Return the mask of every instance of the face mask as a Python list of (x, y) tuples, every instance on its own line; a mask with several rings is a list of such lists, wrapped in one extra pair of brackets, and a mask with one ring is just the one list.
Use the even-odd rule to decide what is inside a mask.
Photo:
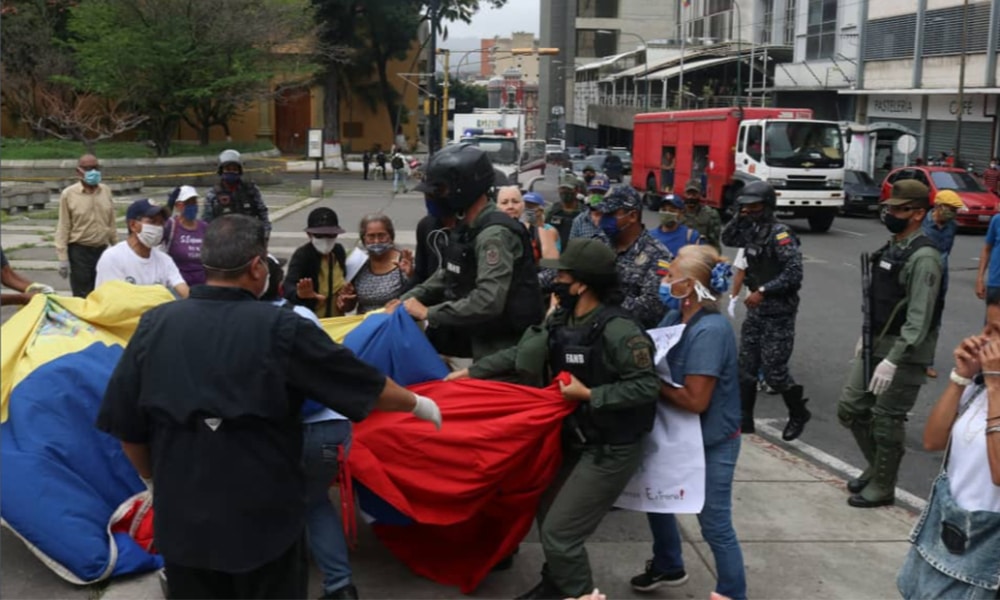
[(671, 293), (671, 283), (661, 282), (659, 288), (659, 296), (662, 303), (670, 310), (680, 310), (680, 299), (673, 297)]
[(383, 254), (392, 249), (393, 245), (392, 243), (385, 242), (383, 243), (368, 244), (365, 247), (368, 253), (372, 255), (379, 256)]
[(997, 163), (991, 161), (989, 169), (994, 169), (997, 167)]
[(450, 214), (437, 202), (428, 198), (425, 198), (425, 205), (428, 215), (436, 219), (443, 219)]
[(522, 221), (528, 224), (532, 224), (536, 223), (538, 213), (536, 208), (526, 208), (522, 214)]
[(238, 184), (241, 180), (241, 173), (225, 172), (222, 175), (222, 179), (226, 184), (233, 185)]
[(671, 212), (659, 212), (660, 218), (660, 222), (663, 227), (671, 228), (678, 224), (678, 214)]
[(198, 207), (195, 203), (192, 205), (185, 205), (181, 215), (186, 219), (192, 221), (197, 219)]
[(695, 202), (685, 201), (685, 205), (686, 209), (690, 212), (694, 212), (698, 210), (700, 206), (700, 203), (696, 201)]
[(565, 203), (571, 203), (575, 201), (577, 197), (575, 191), (571, 190), (560, 190), (560, 200)]
[(900, 233), (906, 229), (909, 219), (897, 217), (887, 212), (882, 215), (882, 220), (889, 232), (895, 234)]
[(572, 284), (563, 282), (558, 284), (558, 282), (553, 284), (552, 288), (558, 299), (560, 307), (570, 312), (573, 312), (579, 300), (580, 296), (571, 294), (570, 289)]
[(949, 207), (942, 207), (938, 208), (939, 218), (942, 222), (948, 222), (952, 220), (957, 216), (955, 210)]
[(584, 181), (589, 184), (594, 178), (597, 174), (585, 174), (584, 177)]
[(328, 238), (312, 238), (311, 242), (314, 248), (319, 254), (324, 256), (330, 253), (333, 249), (336, 243), (336, 239)]
[(84, 172), (84, 182), (88, 185), (93, 186), (97, 186), (101, 181), (101, 172), (96, 169), (92, 169)]
[(141, 231), (137, 235), (138, 241), (148, 248), (152, 248), (160, 244), (163, 238), (163, 228), (164, 227), (143, 222)]
[(617, 218), (613, 215), (602, 215), (598, 226), (605, 234), (609, 239), (614, 240), (617, 238), (621, 231), (618, 224)]
[(270, 286), (270, 270), (269, 268), (264, 281), (264, 284), (260, 292), (255, 295), (259, 299), (264, 296), (267, 292)]

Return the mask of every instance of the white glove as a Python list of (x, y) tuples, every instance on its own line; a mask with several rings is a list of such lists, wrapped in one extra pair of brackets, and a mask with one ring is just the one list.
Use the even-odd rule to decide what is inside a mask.
[(70, 263), (67, 261), (60, 261), (59, 263), (58, 272), (60, 276), (64, 279), (68, 278), (70, 271)]
[(736, 317), (736, 307), (739, 300), (736, 295), (731, 295), (727, 311), (730, 318), (735, 319)]
[(435, 401), (427, 397), (419, 395), (415, 395), (416, 400), (416, 404), (412, 412), (413, 415), (420, 419), (431, 422), (440, 430), (442, 423), (442, 418), (440, 410)]
[(26, 293), (35, 292), (42, 294), (52, 294), (56, 291), (50, 285), (35, 282), (30, 284), (25, 290)]
[(863, 338), (859, 337), (854, 350), (854, 356), (856, 357), (860, 356), (863, 346)]
[(897, 366), (884, 358), (876, 367), (870, 382), (868, 391), (876, 395), (879, 395), (888, 389), (894, 377)]

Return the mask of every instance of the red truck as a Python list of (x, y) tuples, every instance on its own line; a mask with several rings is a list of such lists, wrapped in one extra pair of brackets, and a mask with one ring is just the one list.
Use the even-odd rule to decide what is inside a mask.
[(655, 207), (666, 189), (681, 193), (685, 184), (692, 179), (700, 181), (708, 203), (729, 214), (741, 188), (751, 181), (765, 180), (775, 188), (778, 199), (776, 212), (779, 216), (808, 219), (812, 231), (827, 232), (843, 203), (844, 157), (843, 136), (838, 122), (813, 120), (810, 108), (724, 108), (637, 114), (634, 120), (632, 186), (646, 193), (648, 205)]

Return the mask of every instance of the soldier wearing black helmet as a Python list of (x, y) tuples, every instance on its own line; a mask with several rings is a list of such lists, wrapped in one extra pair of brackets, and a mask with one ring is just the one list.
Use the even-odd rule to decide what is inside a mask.
[[(411, 290), (400, 299), (407, 312), (416, 319), (427, 321), (429, 335), (440, 352), (454, 356), (478, 358), (515, 344), (527, 327), (542, 322), (543, 309), (532, 248), (526, 229), (520, 223), (498, 210), (486, 195), (494, 184), (494, 169), (487, 155), (477, 147), (470, 144), (456, 144), (440, 150), (429, 160), (424, 180), (415, 189), (424, 193), (428, 214), (441, 219), (454, 216), (455, 225), (443, 255), (443, 265), (428, 279)], [(395, 301), (386, 307), (395, 308)]]
[(812, 414), (805, 407), (807, 401), (803, 396), (803, 387), (795, 382), (788, 370), (795, 334), (795, 322), (799, 301), (798, 293), (803, 277), (802, 257), (797, 237), (786, 225), (776, 222), (774, 215), (776, 195), (772, 187), (762, 180), (746, 185), (737, 198), (739, 213), (722, 232), (722, 242), (728, 246), (745, 248), (747, 263), (745, 284), (752, 293), (746, 298), (747, 316), (742, 325), (740, 351), (740, 385), (743, 414), (742, 432), (754, 433), (753, 413), (757, 391), (757, 374), (762, 369), (767, 384), (782, 395), (789, 412), (789, 418), (782, 436), (788, 442), (800, 436)]
[(221, 180), (206, 194), (204, 211), (201, 218), (207, 222), (227, 214), (243, 214), (258, 219), (265, 225), (265, 236), (269, 237), (271, 230), (268, 209), (256, 184), (243, 178), (243, 163), (239, 151), (228, 149), (219, 154), (217, 171)]

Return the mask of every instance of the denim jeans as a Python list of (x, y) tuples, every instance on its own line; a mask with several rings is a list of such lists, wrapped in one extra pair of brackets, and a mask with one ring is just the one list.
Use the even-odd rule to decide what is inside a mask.
[(405, 192), (406, 188), (406, 173), (404, 169), (394, 169), (393, 174), (393, 192), (398, 193), (401, 187)]
[(307, 499), (307, 531), (310, 550), (323, 575), (323, 593), (331, 592), (351, 583), (351, 572), (347, 547), (341, 519), (329, 498), (329, 488), (338, 471), (338, 447), (343, 444), (345, 459), (351, 443), (351, 423), (346, 420), (329, 420), (304, 425), (304, 464), (306, 475)]
[[(698, 518), (702, 535), (712, 550), (716, 564), (718, 579), (715, 591), (734, 600), (744, 600), (746, 596), (746, 580), (742, 551), (732, 524), (732, 486), (735, 468), (740, 449), (741, 441), (738, 436), (705, 448), (706, 478), (705, 504)], [(653, 565), (656, 570), (665, 573), (675, 573), (684, 569), (680, 534), (674, 514), (648, 513), (648, 518), (653, 536)]]

